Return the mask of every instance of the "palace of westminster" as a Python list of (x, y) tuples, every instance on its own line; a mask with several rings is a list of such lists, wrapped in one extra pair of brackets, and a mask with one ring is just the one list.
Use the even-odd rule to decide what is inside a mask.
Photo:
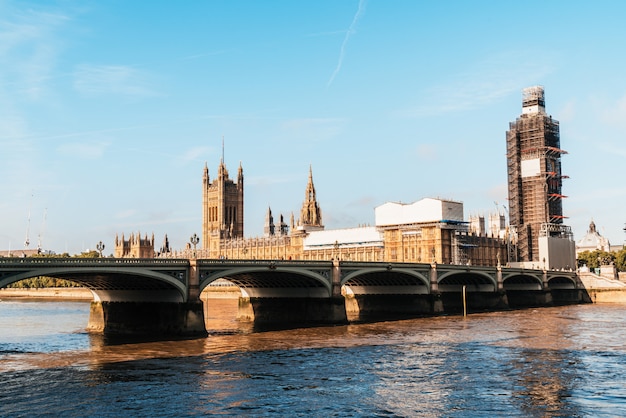
[(510, 126), (506, 134), (509, 207), (509, 225), (506, 225), (504, 213), (489, 214), (486, 229), (484, 216), (473, 216), (467, 222), (464, 218), (463, 204), (456, 201), (426, 198), (410, 204), (388, 202), (375, 208), (375, 226), (369, 226), (330, 230), (324, 228), (322, 212), (317, 200), (311, 167), (298, 220), (291, 214), (288, 225), (281, 214), (276, 222), (271, 211), (267, 209), (263, 237), (244, 238), (244, 170), (239, 164), (236, 179), (231, 179), (222, 157), (215, 178), (211, 179), (206, 163), (203, 174), (201, 247), (175, 252), (171, 250), (166, 236), (161, 248), (155, 252), (154, 239), (133, 234), (128, 239), (115, 237), (115, 256), (144, 258), (161, 257), (186, 257), (211, 258), (281, 260), (326, 260), (466, 264), (491, 266), (508, 265), (530, 268), (569, 269), (575, 267), (575, 247), (570, 228), (563, 224), (561, 185), (563, 178), (560, 157), (566, 151), (560, 150), (559, 123), (545, 113), (544, 87), (535, 86), (523, 90), (522, 113)]

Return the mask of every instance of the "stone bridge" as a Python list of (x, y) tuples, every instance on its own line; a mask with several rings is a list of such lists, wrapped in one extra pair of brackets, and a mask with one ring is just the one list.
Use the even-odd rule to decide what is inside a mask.
[(40, 276), (61, 278), (73, 281), (91, 290), (94, 296), (88, 330), (110, 335), (123, 334), (146, 334), (191, 336), (206, 334), (200, 292), (217, 279), (224, 278), (240, 288), (239, 319), (252, 321), (260, 325), (344, 324), (350, 321), (371, 320), (460, 312), (464, 306), (473, 311), (490, 310), (580, 302), (586, 301), (586, 292), (575, 272), (535, 270), (498, 267), (371, 262), (183, 259), (47, 258), (0, 258), (0, 288), (23, 279)]

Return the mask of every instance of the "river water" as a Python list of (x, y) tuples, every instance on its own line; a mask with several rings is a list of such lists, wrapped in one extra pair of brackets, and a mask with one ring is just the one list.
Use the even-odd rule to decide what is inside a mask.
[(236, 301), (210, 300), (211, 308), (205, 313), (209, 337), (187, 341), (107, 343), (84, 332), (89, 312), (88, 302), (29, 302), (0, 300), (0, 416), (188, 416), (221, 415), (227, 416), (444, 417), (551, 417), (624, 416), (626, 405), (626, 305), (585, 305), (444, 317), (341, 326), (257, 332), (235, 320)]

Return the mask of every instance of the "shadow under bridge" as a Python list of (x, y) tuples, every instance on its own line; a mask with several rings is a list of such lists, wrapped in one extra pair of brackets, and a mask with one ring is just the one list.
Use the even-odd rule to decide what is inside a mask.
[(328, 298), (332, 296), (332, 262), (328, 261), (324, 262), (257, 260), (252, 261), (228, 260), (198, 260), (197, 267), (199, 271), (199, 287), (201, 291), (214, 281), (220, 279), (227, 280), (240, 288), (243, 297), (254, 298)]
[(400, 264), (384, 263), (359, 263), (341, 262), (341, 283), (344, 287), (344, 292), (349, 295), (418, 295), (431, 293), (429, 281), (429, 274), (430, 264), (410, 264), (404, 263)]
[(185, 302), (187, 298), (189, 264), (188, 260), (169, 260), (165, 261), (152, 259), (126, 259), (104, 258), (93, 259), (69, 258), (19, 258), (0, 260), (0, 288), (24, 279), (39, 277), (49, 277), (72, 281), (91, 290), (94, 295), (94, 301), (133, 302)]

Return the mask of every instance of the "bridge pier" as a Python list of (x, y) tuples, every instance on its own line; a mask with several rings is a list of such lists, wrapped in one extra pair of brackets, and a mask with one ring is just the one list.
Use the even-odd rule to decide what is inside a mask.
[(107, 336), (147, 336), (170, 337), (199, 337), (207, 335), (204, 322), (203, 305), (200, 300), (192, 302), (129, 302), (95, 301), (91, 303), (89, 322), (87, 328), (88, 332), (97, 333)]
[(510, 307), (513, 308), (539, 307), (552, 306), (553, 304), (552, 292), (549, 290), (507, 290), (506, 292)]
[(384, 320), (396, 319), (420, 316), (435, 315), (443, 313), (443, 306), (440, 293), (434, 294), (352, 294), (346, 295), (345, 302), (345, 306), (348, 318), (352, 322)]
[(238, 320), (254, 322), (255, 325), (265, 326), (272, 325), (280, 326), (291, 325), (338, 325), (347, 324), (347, 320), (344, 297), (340, 295), (327, 298), (289, 297), (239, 297)]
[[(484, 311), (505, 310), (509, 308), (508, 300), (506, 292), (502, 291), (491, 292), (469, 291), (465, 294), (466, 300), (466, 304), (468, 312), (475, 311)], [(442, 293), (442, 304), (446, 313), (459, 313), (463, 312), (463, 293), (456, 291)]]
[(438, 280), (437, 265), (436, 261), (432, 261), (429, 273), (430, 290), (432, 306), (432, 313), (435, 314), (444, 313), (444, 307), (441, 293), (439, 289)]

